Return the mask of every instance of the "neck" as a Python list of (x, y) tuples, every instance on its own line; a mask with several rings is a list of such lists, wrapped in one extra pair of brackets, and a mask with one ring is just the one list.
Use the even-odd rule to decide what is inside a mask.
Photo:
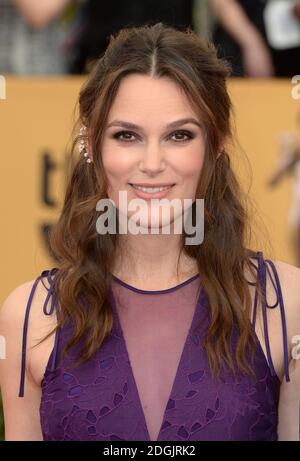
[(196, 261), (187, 256), (183, 251), (180, 253), (181, 234), (159, 234), (155, 235), (151, 234), (144, 235), (140, 234), (136, 235), (127, 234), (125, 235), (119, 235), (119, 243), (115, 262), (112, 273), (119, 278), (127, 282), (159, 286), (166, 286), (181, 282), (197, 273), (198, 269)]

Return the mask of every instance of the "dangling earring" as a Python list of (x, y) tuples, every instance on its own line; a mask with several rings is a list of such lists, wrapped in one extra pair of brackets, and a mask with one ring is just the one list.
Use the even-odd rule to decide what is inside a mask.
[[(86, 160), (87, 163), (91, 163), (92, 161), (89, 155), (87, 147), (87, 141), (84, 139), (80, 139), (79, 146), (79, 151), (81, 155), (83, 152), (83, 156), (87, 159)], [(80, 129), (80, 136), (86, 136), (86, 132), (87, 128), (85, 125), (82, 125)]]

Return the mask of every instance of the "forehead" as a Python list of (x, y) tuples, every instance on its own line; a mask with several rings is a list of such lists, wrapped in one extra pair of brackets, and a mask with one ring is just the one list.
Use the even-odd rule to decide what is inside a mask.
[(178, 117), (189, 116), (197, 116), (189, 101), (187, 96), (179, 85), (171, 79), (167, 77), (158, 78), (145, 75), (132, 74), (125, 77), (121, 82), (116, 95), (109, 112), (108, 123), (115, 117), (134, 122), (144, 122), (158, 120), (156, 121), (169, 122)]

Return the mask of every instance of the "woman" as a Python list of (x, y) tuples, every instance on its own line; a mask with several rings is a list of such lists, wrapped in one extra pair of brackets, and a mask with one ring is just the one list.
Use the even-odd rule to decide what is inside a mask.
[[(299, 362), (291, 357), (292, 338), (300, 332), (298, 287), (300, 280), (300, 270), (288, 264), (265, 259), (261, 251), (252, 251), (246, 248), (246, 232), (249, 228), (239, 186), (230, 165), (228, 150), (230, 139), (230, 99), (226, 89), (227, 65), (218, 60), (213, 46), (204, 42), (190, 30), (182, 31), (158, 23), (151, 26), (123, 29), (111, 40), (105, 54), (97, 62), (79, 97), (80, 115), (79, 136), (75, 136), (73, 148), (79, 143), (80, 156), (73, 165), (62, 212), (51, 238), (52, 247), (58, 262), (57, 267), (18, 287), (9, 295), (1, 309), (1, 332), (7, 339), (7, 359), (1, 362), (1, 379), (7, 440), (273, 440), (298, 437)], [(164, 198), (166, 208), (172, 199), (192, 199), (190, 210), (197, 225), (202, 223), (195, 204), (204, 197), (205, 236), (201, 244), (187, 243), (185, 224), (177, 234), (173, 226), (186, 211), (174, 210), (169, 217), (157, 213), (154, 197)], [(107, 218), (117, 215), (117, 233), (112, 224), (106, 235), (99, 223), (99, 199), (108, 199), (114, 205)], [(142, 197), (145, 205), (137, 220), (140, 232), (121, 232), (120, 223), (134, 219), (132, 203)], [(126, 194), (128, 207), (122, 205), (119, 192)], [(162, 233), (170, 223), (174, 232)], [(150, 186), (165, 189), (157, 193)]]

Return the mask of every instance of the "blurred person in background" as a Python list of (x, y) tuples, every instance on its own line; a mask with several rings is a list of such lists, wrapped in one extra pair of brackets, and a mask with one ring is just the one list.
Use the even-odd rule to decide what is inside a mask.
[(108, 43), (110, 34), (127, 25), (136, 26), (141, 25), (148, 21), (153, 22), (160, 20), (177, 27), (193, 26), (193, 0), (134, 0), (107, 2), (96, 0), (0, 0), (1, 17), (0, 22), (0, 72), (4, 73), (33, 74), (39, 73), (46, 74), (59, 74), (63, 73), (80, 74), (87, 73), (89, 69), (89, 64), (103, 53)]
[(17, 74), (65, 74), (68, 69), (64, 43), (68, 35), (69, 26), (76, 11), (81, 5), (82, 1), (78, 0), (0, 0), (0, 73)]
[(300, 0), (210, 0), (210, 4), (215, 20), (215, 24), (212, 34), (212, 39), (219, 50), (220, 56), (228, 59), (232, 66), (232, 76), (267, 77), (288, 77), (300, 73)]

